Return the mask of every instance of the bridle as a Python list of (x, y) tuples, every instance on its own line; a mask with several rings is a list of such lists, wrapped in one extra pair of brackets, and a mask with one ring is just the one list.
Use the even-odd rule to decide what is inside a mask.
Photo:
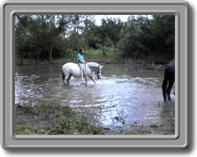
[[(98, 69), (99, 71), (100, 64), (95, 70), (95, 74), (97, 72)], [(99, 74), (96, 74), (97, 76), (101, 75), (101, 71)]]
[[(97, 73), (97, 70), (99, 70), (100, 65), (96, 68), (95, 68), (94, 72)], [(94, 74), (98, 76), (99, 75), (101, 75), (101, 73), (99, 74)], [(91, 68), (88, 64), (87, 65)], [(85, 64), (86, 66), (86, 63)]]

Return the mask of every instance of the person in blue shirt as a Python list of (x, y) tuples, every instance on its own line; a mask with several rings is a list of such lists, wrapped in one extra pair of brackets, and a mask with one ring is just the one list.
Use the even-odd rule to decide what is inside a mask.
[(79, 52), (77, 56), (77, 61), (79, 68), (80, 66), (81, 74), (81, 79), (83, 83), (83, 73), (84, 67), (86, 63), (84, 59), (84, 50), (82, 47), (79, 51)]

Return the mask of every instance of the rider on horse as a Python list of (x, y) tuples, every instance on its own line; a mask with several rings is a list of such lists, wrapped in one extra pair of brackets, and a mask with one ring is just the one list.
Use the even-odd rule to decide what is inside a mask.
[(84, 66), (86, 63), (84, 59), (84, 50), (82, 47), (79, 51), (78, 55), (77, 56), (77, 61), (79, 68), (80, 66), (81, 74), (81, 79), (83, 82), (83, 74)]

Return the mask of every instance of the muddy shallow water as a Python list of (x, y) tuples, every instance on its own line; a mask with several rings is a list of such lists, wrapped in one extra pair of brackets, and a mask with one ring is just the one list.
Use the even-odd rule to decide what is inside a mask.
[[(96, 76), (95, 77), (97, 83), (96, 85), (88, 78), (88, 86), (82, 85), (80, 79), (72, 77), (71, 76), (70, 85), (63, 84), (61, 73), (61, 65), (41, 65), (19, 66), (15, 66), (15, 104), (19, 103), (22, 105), (26, 105), (30, 104), (33, 106), (39, 101), (57, 101), (61, 103), (61, 105), (69, 105), (78, 112), (82, 112), (91, 118), (97, 119), (104, 128), (113, 130), (119, 128), (127, 130), (138, 128), (138, 129), (148, 127), (153, 134), (174, 134), (175, 128), (175, 110), (174, 95), (171, 95), (173, 101), (165, 105), (163, 103), (163, 98), (161, 89), (163, 77), (163, 71), (151, 70), (130, 70), (131, 65), (115, 64), (104, 64), (102, 79), (98, 80)], [(171, 92), (174, 93), (174, 87)]]

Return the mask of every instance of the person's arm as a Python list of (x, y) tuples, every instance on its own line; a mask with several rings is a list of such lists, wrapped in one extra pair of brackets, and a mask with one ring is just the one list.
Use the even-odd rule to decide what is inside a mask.
[(80, 58), (79, 60), (80, 62), (85, 64), (86, 62), (81, 60)]
[(82, 62), (82, 57), (80, 56), (79, 55), (79, 60), (80, 62), (85, 64), (87, 62), (83, 61)]

